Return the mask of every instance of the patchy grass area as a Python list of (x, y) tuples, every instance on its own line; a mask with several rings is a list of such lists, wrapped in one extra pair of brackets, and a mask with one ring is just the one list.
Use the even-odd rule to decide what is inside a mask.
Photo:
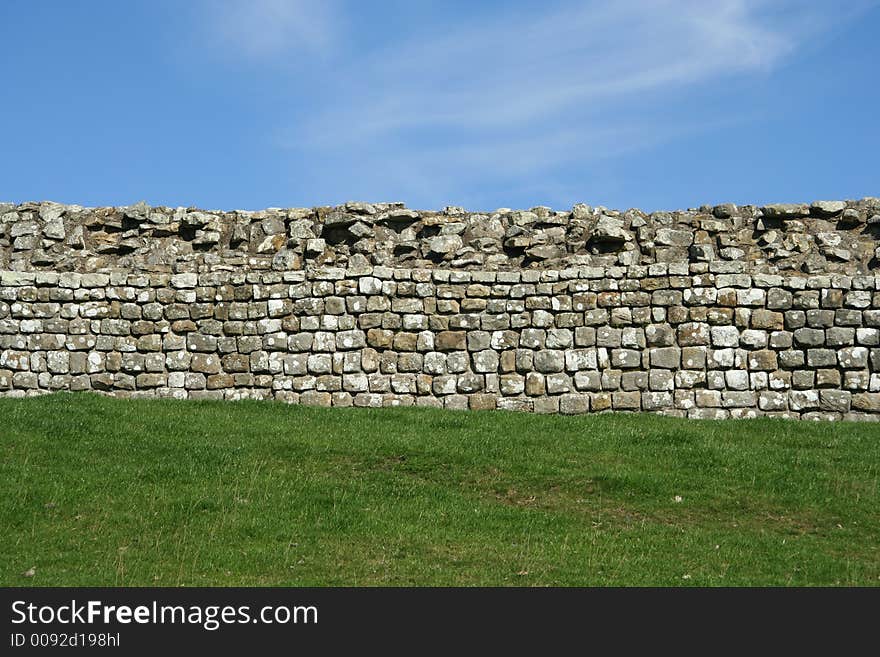
[(83, 394), (62, 394), (0, 402), (0, 584), (11, 585), (880, 585), (880, 425), (773, 421), (688, 421), (644, 415), (553, 417), (496, 412), (464, 413), (414, 409), (318, 409), (263, 402), (124, 401)]

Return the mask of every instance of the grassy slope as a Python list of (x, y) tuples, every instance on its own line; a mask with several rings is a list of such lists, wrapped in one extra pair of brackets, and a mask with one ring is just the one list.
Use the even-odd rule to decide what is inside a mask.
[[(461, 413), (414, 409), (319, 409), (255, 402), (122, 401), (89, 395), (67, 394), (21, 400), (0, 399), (0, 581), (4, 585), (729, 585), (880, 584), (880, 425), (843, 423), (821, 424), (764, 420), (700, 422), (641, 415), (554, 417), (496, 412)], [(21, 574), (35, 565), (33, 579)]]

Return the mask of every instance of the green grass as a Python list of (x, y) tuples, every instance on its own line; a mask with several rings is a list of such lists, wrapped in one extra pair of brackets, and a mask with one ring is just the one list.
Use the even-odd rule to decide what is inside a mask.
[(0, 585), (880, 585), (880, 424), (803, 423), (774, 420), (687, 421), (644, 415), (556, 417), (497, 412), (465, 413), (415, 409), (319, 409), (264, 402), (125, 401), (85, 394), (61, 394), (31, 399), (0, 399)]

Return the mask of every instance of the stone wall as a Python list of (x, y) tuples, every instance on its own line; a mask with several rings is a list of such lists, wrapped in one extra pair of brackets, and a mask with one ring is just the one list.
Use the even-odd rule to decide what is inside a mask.
[(870, 419), (880, 417), (880, 276), (876, 275), (876, 230), (880, 230), (880, 199), (742, 208), (730, 205), (672, 213), (617, 212), (580, 205), (565, 213), (545, 209), (467, 213), (453, 207), (439, 213), (410, 211), (397, 204), (348, 204), (343, 207), (225, 213), (137, 206), (90, 209), (46, 203), (0, 207), (0, 395), (17, 396), (60, 390), (96, 390), (118, 395), (224, 399), (273, 398), (296, 403), (342, 406), (410, 405), (551, 412), (646, 411), (700, 418), (772, 415), (810, 419)]
[(449, 206), (441, 212), (409, 210), (398, 204), (349, 203), (344, 206), (223, 212), (183, 208), (151, 207), (142, 203), (125, 207), (88, 208), (52, 203), (0, 204), (0, 270), (172, 272), (213, 270), (219, 267), (287, 271), (313, 266), (360, 268), (369, 265), (414, 268), (444, 267), (469, 270), (506, 271), (689, 262), (696, 265), (719, 261), (745, 263), (745, 271), (778, 272), (866, 274), (878, 265), (877, 240), (880, 235), (880, 199), (868, 198), (858, 201), (820, 201), (809, 204), (781, 204), (762, 207), (727, 204), (684, 211), (646, 213), (633, 209), (623, 212), (579, 204), (567, 212), (538, 207), (523, 211), (502, 209), (480, 214)]

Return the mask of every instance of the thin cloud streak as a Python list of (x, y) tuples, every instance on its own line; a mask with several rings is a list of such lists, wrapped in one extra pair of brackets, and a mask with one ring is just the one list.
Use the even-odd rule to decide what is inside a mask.
[(297, 51), (304, 51), (314, 56), (329, 47), (340, 27), (340, 19), (336, 4), (333, 0), (204, 0), (203, 14), (207, 33), (212, 36), (218, 48), (256, 60), (286, 56)]
[[(586, 199), (600, 203), (603, 192), (590, 183), (588, 176), (569, 178), (562, 174), (582, 162), (601, 169), (609, 160), (655, 148), (670, 139), (703, 134), (736, 126), (753, 118), (749, 113), (700, 122), (669, 122), (662, 133), (639, 122), (631, 123), (621, 120), (604, 129), (598, 126), (588, 131), (561, 130), (554, 133), (543, 133), (503, 142), (452, 143), (429, 149), (413, 149), (404, 144), (384, 143), (381, 153), (359, 152), (340, 158), (316, 156), (312, 161), (316, 169), (308, 180), (308, 186), (323, 202), (332, 203), (355, 199), (418, 200), (420, 207), (428, 209), (451, 204), (486, 211), (494, 209), (493, 198), (505, 199), (514, 191), (519, 194), (526, 193), (538, 202), (561, 208)], [(343, 166), (350, 166), (343, 191), (336, 187), (338, 173)], [(509, 191), (499, 196), (498, 189)]]
[(659, 90), (669, 91), (733, 73), (769, 70), (794, 49), (793, 36), (767, 29), (757, 21), (744, 0), (729, 0), (718, 3), (692, 2), (627, 2), (593, 3), (587, 8), (566, 8), (549, 17), (463, 29), (433, 42), (413, 41), (398, 43), (343, 72), (338, 78), (357, 102), (355, 107), (319, 112), (300, 129), (299, 138), (324, 145), (374, 139), (403, 130), (453, 126), (460, 130), (497, 132), (542, 129), (558, 120), (571, 122), (584, 115), (595, 114), (623, 98)]
[[(736, 115), (694, 115), (688, 111), (688, 95), (731, 80), (773, 73), (811, 39), (832, 29), (869, 4), (855, 3), (843, 14), (832, 3), (755, 0), (599, 0), (563, 3), (554, 10), (505, 17), (499, 7), (494, 18), (481, 24), (414, 26), (407, 36), (385, 35), (363, 51), (347, 44), (342, 7), (304, 0), (260, 0), (256, 3), (233, 3), (237, 11), (225, 16), (237, 26), (243, 55), (282, 61), (302, 46), (326, 53), (333, 43), (332, 58), (314, 62), (322, 87), (296, 103), (297, 122), (276, 128), (276, 146), (301, 158), (321, 160), (323, 169), (335, 171), (330, 181), (344, 196), (368, 178), (396, 198), (422, 193), (431, 185), (444, 197), (453, 198), (478, 180), (485, 185), (535, 185), (535, 180), (569, 162), (584, 167), (608, 157), (649, 147), (736, 119)], [(361, 162), (378, 162), (365, 174)]]

